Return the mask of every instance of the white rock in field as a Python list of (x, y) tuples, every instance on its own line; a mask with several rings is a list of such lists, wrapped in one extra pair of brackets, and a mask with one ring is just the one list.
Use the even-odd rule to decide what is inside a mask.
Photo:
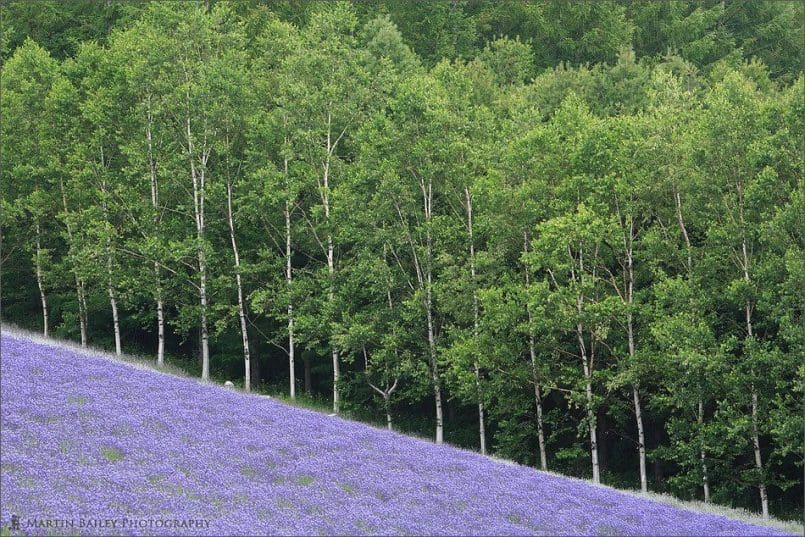
[(225, 387), (228, 388), (234, 388), (234, 384), (230, 381), (226, 381), (224, 384)]

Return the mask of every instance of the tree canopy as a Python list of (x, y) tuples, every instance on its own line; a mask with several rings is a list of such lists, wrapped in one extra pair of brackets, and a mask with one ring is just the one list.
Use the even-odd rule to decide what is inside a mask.
[(805, 255), (805, 189), (803, 181), (803, 5), (797, 2), (695, 1), (363, 1), (35, 2), (2, 0), (0, 153), (3, 321), (114, 350), (149, 354), (209, 379), (237, 379), (242, 387), (306, 401), (342, 414), (595, 481), (739, 506), (783, 517), (798, 516), (802, 509)]

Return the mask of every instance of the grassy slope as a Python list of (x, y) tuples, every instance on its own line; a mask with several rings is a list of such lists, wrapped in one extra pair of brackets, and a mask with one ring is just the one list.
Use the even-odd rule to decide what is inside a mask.
[[(774, 520), (766, 521), (757, 516), (750, 513), (721, 506), (706, 505), (700, 502), (682, 502), (671, 497), (662, 495), (650, 494), (649, 498), (656, 501), (677, 506), (692, 511), (719, 515), (758, 526), (764, 526), (796, 534), (803, 534), (803, 528), (799, 524)], [(70, 348), (80, 351), (77, 345), (69, 343), (46, 341), (37, 335), (3, 326), (3, 333), (9, 335), (51, 345), (57, 344), (62, 348)], [(128, 356), (121, 359), (96, 350), (84, 353), (118, 361), (122, 360), (140, 369), (147, 369), (153, 371), (152, 360)], [(179, 376), (185, 376), (181, 370), (174, 368), (157, 373)], [(562, 479), (577, 486), (592, 487), (589, 483), (562, 477)], [(635, 498), (642, 498), (646, 497), (635, 493), (629, 493)], [(516, 466), (507, 461), (499, 461), (505, 463), (507, 467)], [(603, 486), (598, 488), (604, 491), (615, 491)], [(445, 448), (458, 453), (463, 453), (453, 448)], [(320, 417), (325, 420), (332, 419), (325, 416)], [(532, 470), (523, 468), (523, 471), (533, 472)]]

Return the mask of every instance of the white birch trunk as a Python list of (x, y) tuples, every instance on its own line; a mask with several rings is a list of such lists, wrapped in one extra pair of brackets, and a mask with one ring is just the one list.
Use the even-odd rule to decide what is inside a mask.
[(164, 309), (162, 297), (161, 280), (159, 264), (155, 262), (154, 267), (158, 286), (157, 289), (157, 298), (156, 302), (157, 316), (158, 334), (157, 365), (160, 367), (164, 366), (165, 349), (165, 330)]
[(681, 196), (679, 192), (675, 190), (674, 194), (676, 207), (677, 220), (686, 245), (687, 255), (687, 268), (689, 275), (692, 270), (692, 251), (690, 239), (685, 225), (682, 213)]
[[(634, 264), (633, 251), (634, 223), (631, 214), (628, 218), (629, 222), (628, 235), (625, 239), (627, 270), (627, 286), (626, 290), (627, 314), (627, 328), (628, 350), (631, 364), (635, 359), (635, 348), (633, 320), (634, 290)], [(646, 457), (645, 439), (639, 388), (639, 384), (635, 383), (632, 388), (636, 423), (638, 434), (639, 467), (641, 492), (648, 493), (647, 482)]]
[[(759, 438), (758, 410), (759, 406), (758, 397), (754, 382), (750, 385), (751, 401), (751, 410), (752, 440), (755, 463), (756, 468), (760, 476), (760, 481), (758, 486), (761, 503), (762, 515), (764, 519), (769, 519), (769, 505)], [(745, 308), (747, 332), (750, 338), (754, 338), (752, 319), (752, 306), (747, 302)], [(745, 267), (745, 276), (747, 281), (749, 281), (749, 272)], [(746, 243), (744, 242), (743, 246), (745, 259), (746, 259)]]
[[(474, 343), (477, 344), (479, 328), (479, 311), (478, 298), (476, 286), (476, 272), (473, 227), (473, 212), (472, 197), (469, 188), (465, 186), (464, 191), (465, 195), (467, 218), (467, 224), (469, 243), (469, 252), (471, 279), (473, 298), (473, 335)], [(478, 359), (474, 359), (474, 371), (478, 402), (479, 430), (480, 448), (481, 454), (486, 455), (485, 412), (483, 403), (480, 370)]]
[[(398, 382), (398, 378), (395, 378), (392, 386), (388, 389), (384, 395), (387, 421), (387, 427), (389, 431), (393, 430), (392, 424), (391, 405), (390, 399), (392, 392), (396, 389)], [(393, 315), (393, 305), (391, 293), (391, 281), (388, 281), (387, 286), (387, 298), (390, 314)], [(395, 342), (395, 356), (397, 359), (397, 364), (399, 364), (399, 354)], [(384, 263), (386, 260), (386, 246), (384, 243)], [(394, 340), (396, 341), (396, 330), (392, 329), (393, 333), (395, 336)]]
[(35, 224), (36, 234), (36, 243), (35, 266), (38, 289), (39, 290), (43, 316), (43, 334), (45, 338), (49, 337), (49, 321), (47, 299), (44, 284), (41, 254), (42, 250), (41, 245), (41, 231), (38, 219), (37, 219)]
[(426, 300), (428, 339), (431, 369), (434, 392), (436, 419), (436, 444), (443, 444), (443, 412), (436, 352), (435, 332), (434, 327), (432, 305), (432, 277), (430, 267), (426, 268), (427, 274)]
[(115, 351), (118, 356), (122, 355), (122, 348), (120, 328), (116, 294), (114, 288), (113, 281), (112, 259), (111, 254), (108, 257), (107, 265), (108, 285), (108, 292), (113, 320), (113, 326), (115, 341)]
[(433, 198), (432, 179), (427, 184), (423, 178), (419, 177), (412, 171), (412, 173), (419, 183), (422, 195), (426, 234), (425, 253), (425, 263), (420, 261), (413, 239), (398, 204), (394, 205), (400, 220), (406, 227), (406, 237), (411, 249), (411, 253), (416, 273), (418, 289), (425, 292), (422, 304), (426, 314), (429, 356), (429, 365), (434, 393), (436, 424), (436, 444), (443, 444), (443, 412), (437, 360), (436, 340), (433, 305), (432, 288), (432, 236), (430, 227), (432, 220), (432, 204)]
[(583, 370), (585, 378), (585, 391), (588, 421), (589, 425), (589, 436), (591, 448), (591, 458), (593, 477), (593, 483), (600, 483), (600, 476), (598, 452), (597, 439), (597, 422), (593, 405), (592, 378), (592, 370), (590, 362), (587, 355), (583, 339), (582, 324), (577, 324), (577, 331), (582, 359)]
[[(593, 363), (593, 359), (592, 348), (589, 357), (584, 339), (584, 328), (581, 322), (577, 322), (576, 327), (577, 336), (585, 381), (586, 408), (588, 420), (592, 470), (594, 483), (600, 483), (600, 471), (597, 441), (597, 421), (593, 403), (592, 379)], [(579, 277), (581, 285), (584, 286), (584, 274), (583, 251), (580, 247), (579, 252)], [(581, 316), (584, 298), (583, 294), (578, 294), (576, 298), (576, 305), (579, 316)], [(574, 282), (576, 282), (575, 270), (571, 268), (571, 276)], [(574, 262), (571, 254), (571, 262)]]
[[(285, 253), (286, 269), (286, 284), (288, 292), (288, 304), (287, 308), (288, 320), (288, 350), (290, 383), (290, 397), (292, 400), (296, 398), (295, 387), (295, 353), (294, 330), (294, 320), (292, 290), (292, 261), (291, 238), (290, 201), (286, 200), (284, 213), (285, 219), (285, 243), (286, 249)], [(286, 176), (287, 174), (287, 159), (285, 160)]]
[[(122, 355), (122, 347), (117, 304), (113, 275), (113, 252), (110, 231), (107, 230), (105, 245), (107, 260), (107, 289), (112, 313), (113, 323), (113, 329), (115, 340), (115, 351), (117, 356)], [(106, 199), (107, 193), (106, 182), (103, 178), (101, 181), (102, 201), (102, 208), (105, 222), (111, 229), (111, 223), (109, 217), (108, 207)], [(100, 149), (100, 161), (102, 169), (106, 167), (106, 163), (103, 148), (101, 144)]]
[[(153, 119), (151, 108), (150, 94), (147, 99), (147, 114), (146, 135), (148, 150), (149, 168), (151, 187), (151, 200), (154, 213), (154, 230), (158, 235), (160, 218), (158, 213), (159, 201), (159, 188), (156, 168), (156, 164), (153, 153), (152, 127)], [(159, 263), (155, 260), (154, 265), (156, 311), (157, 315), (158, 341), (157, 352), (157, 365), (161, 368), (164, 364), (165, 330), (163, 298), (162, 294), (161, 273)]]
[(752, 431), (753, 447), (756, 467), (759, 471), (761, 480), (759, 486), (759, 491), (762, 509), (762, 515), (764, 519), (769, 519), (769, 505), (765, 477), (763, 473), (763, 465), (759, 439), (758, 416), (758, 395), (753, 384), (751, 390)]
[[(755, 465), (760, 477), (760, 481), (758, 486), (761, 503), (763, 519), (769, 519), (769, 505), (759, 438), (758, 411), (759, 405), (757, 392), (753, 381), (750, 386), (751, 398), (751, 409), (752, 437)], [(745, 233), (743, 185), (739, 180), (736, 184), (738, 197), (740, 222), (741, 226), (742, 240), (741, 244), (743, 261), (742, 266), (744, 279), (748, 285), (751, 281), (750, 272), (750, 261)], [(752, 314), (753, 306), (748, 299), (745, 303), (745, 319), (748, 338), (754, 338)]]
[(204, 247), (205, 229), (204, 209), (205, 197), (205, 178), (208, 149), (204, 149), (200, 159), (201, 169), (196, 168), (194, 148), (191, 126), (189, 96), (188, 94), (187, 99), (186, 133), (187, 141), (187, 148), (193, 187), (194, 209), (194, 219), (196, 228), (197, 252), (199, 279), (199, 295), (201, 311), (200, 322), (202, 361), (202, 381), (209, 381), (209, 344), (208, 321), (207, 275), (206, 256)]
[(76, 281), (78, 294), (79, 308), (80, 333), (81, 335), (81, 346), (86, 348), (88, 344), (88, 309), (86, 299), (85, 285), (83, 279), (77, 276), (76, 277)]
[(704, 503), (710, 503), (710, 492), (709, 485), (708, 468), (706, 462), (706, 455), (702, 436), (704, 420), (704, 405), (701, 396), (698, 401), (698, 406), (697, 419), (700, 435), (700, 452), (699, 450), (701, 464), (703, 492), (704, 496)]
[[(751, 406), (752, 440), (754, 455), (756, 469), (760, 475), (760, 482), (758, 486), (761, 503), (762, 515), (764, 519), (769, 519), (769, 505), (759, 438), (758, 411), (759, 405), (757, 392), (753, 381), (750, 387), (751, 397)], [(754, 337), (753, 333), (752, 314), (752, 306), (747, 302), (745, 308), (747, 332), (750, 338)], [(745, 277), (749, 282), (749, 276), (748, 269), (745, 269)], [(746, 245), (744, 241), (743, 247), (745, 259), (746, 257)]]
[(251, 371), (250, 352), (246, 319), (245, 306), (243, 296), (240, 266), (240, 262), (235, 233), (232, 203), (232, 186), (231, 181), (227, 181), (227, 216), (234, 261), (234, 267), (236, 280), (238, 300), (238, 311), (242, 338), (244, 362), (244, 389), (247, 393), (251, 391)]
[(536, 410), (537, 422), (538, 441), (540, 456), (540, 466), (543, 471), (547, 471), (547, 454), (544, 433), (543, 410), (541, 391), (536, 365), (535, 346), (534, 336), (532, 334), (529, 338), (529, 347), (532, 363), (532, 372), (534, 379), (534, 390)]
[[(333, 412), (338, 414), (340, 410), (339, 386), (340, 378), (340, 371), (339, 362), (340, 364), (339, 352), (333, 342), (332, 347), (333, 375)], [(332, 304), (335, 299), (334, 290), (334, 278), (335, 274), (334, 259), (334, 249), (332, 236), (328, 234), (328, 269), (330, 281), (329, 299)]]
[[(528, 338), (529, 342), (529, 352), (532, 369), (537, 420), (537, 429), (541, 469), (547, 472), (547, 454), (544, 434), (543, 413), (543, 409), (540, 382), (540, 378), (537, 363), (535, 347), (535, 336), (531, 333), (532, 315), (530, 309), (526, 304), (526, 309), (528, 318), (529, 332)], [(528, 232), (524, 231), (524, 252), (528, 254), (529, 248)], [(527, 268), (525, 271), (525, 277), (526, 289), (530, 284), (530, 277)]]
[(632, 387), (638, 433), (639, 465), (640, 472), (641, 492), (645, 493), (648, 492), (647, 483), (646, 457), (645, 440), (642, 416), (642, 409), (639, 390), (639, 386), (636, 384)]
[[(329, 283), (329, 293), (328, 298), (332, 306), (335, 300), (335, 274), (334, 251), (334, 243), (332, 234), (329, 229), (330, 219), (329, 185), (330, 165), (330, 160), (335, 148), (335, 144), (333, 144), (331, 135), (332, 119), (330, 113), (328, 113), (327, 122), (327, 151), (325, 159), (323, 163), (323, 187), (321, 190), (321, 195), (325, 216), (326, 225), (328, 226), (327, 237), (327, 250), (326, 255), (327, 259)], [(331, 342), (332, 359), (333, 367), (333, 412), (337, 415), (340, 411), (339, 385), (340, 377), (340, 363), (339, 352), (334, 342)]]
[(485, 419), (485, 411), (483, 402), (480, 396), (481, 389), (480, 374), (480, 369), (477, 361), (474, 365), (475, 378), (477, 391), (479, 392), (478, 406), (479, 426), (480, 448), (481, 455), (486, 455), (487, 451), (486, 446)]
[[(705, 447), (703, 439), (704, 427), (704, 403), (702, 397), (700, 396), (697, 403), (697, 420), (701, 442), (699, 453), (702, 475), (702, 484), (705, 504), (710, 502), (710, 489)], [(683, 217), (681, 195), (674, 184), (674, 193), (677, 221), (685, 243), (687, 256), (686, 263), (688, 281), (691, 281), (692, 275), (692, 248), (691, 243)]]
[[(386, 413), (387, 427), (389, 431), (393, 430), (391, 410), (391, 395), (396, 390), (399, 379), (397, 376), (390, 387), (386, 384), (386, 390), (380, 390), (369, 382), (372, 388), (381, 393), (384, 399), (384, 405)], [(393, 304), (391, 292), (391, 279), (387, 281), (386, 293), (388, 306), (390, 315), (393, 315)], [(399, 364), (399, 354), (395, 343), (394, 353), (397, 360), (397, 364)], [(384, 262), (386, 262), (387, 246), (385, 243), (383, 256)], [(392, 327), (392, 332), (396, 343), (396, 330)], [(368, 358), (365, 354), (366, 366), (368, 369)], [(386, 371), (388, 379), (388, 362), (386, 362), (387, 369)]]
[(201, 316), (201, 332), (202, 354), (202, 381), (209, 381), (209, 345), (208, 322), (208, 307), (206, 283), (207, 276), (206, 257), (203, 244), (204, 237), (203, 214), (203, 186), (200, 195), (201, 204), (200, 202), (201, 211), (198, 218), (203, 222), (199, 225), (197, 237), (199, 242), (198, 260), (200, 284), (199, 289), (200, 294)]
[[(396, 389), (398, 384), (398, 378), (396, 378), (391, 386), (389, 386), (387, 380), (383, 390), (371, 382), (368, 375), (369, 367), (369, 363), (368, 354), (364, 345), (363, 350), (365, 365), (365, 371), (367, 375), (367, 382), (369, 386), (383, 397), (386, 416), (387, 428), (389, 431), (393, 430), (392, 426), (391, 405), (391, 396)], [(390, 292), (389, 294), (389, 303), (391, 304)]]
[(426, 290), (426, 309), (430, 362), (434, 393), (436, 420), (436, 444), (443, 444), (443, 411), (438, 369), (434, 322), (433, 317), (432, 278), (432, 261), (433, 257), (432, 246), (432, 235), (431, 231), (433, 194), (432, 189), (432, 182), (428, 182), (427, 189), (421, 181), (425, 213), (426, 235), (426, 264), (425, 268), (426, 274), (425, 282)]
[(384, 406), (386, 417), (387, 428), (389, 431), (393, 431), (392, 417), (390, 409), (391, 395), (396, 388), (397, 384), (397, 380), (396, 378), (393, 384), (390, 388), (387, 384), (386, 389), (381, 389), (370, 382), (368, 382), (369, 386), (377, 392), (383, 397), (384, 401)]
[[(292, 241), (291, 214), (292, 204), (288, 157), (286, 153), (283, 158), (283, 169), (286, 191), (286, 198), (284, 210), (285, 230), (285, 270), (286, 288), (288, 295), (287, 316), (288, 338), (289, 380), (289, 392), (291, 400), (295, 400), (296, 395), (295, 364), (295, 334), (292, 286), (293, 281), (292, 262)], [(284, 139), (284, 146), (289, 145), (287, 134)], [(306, 388), (308, 383), (308, 369), (306, 364)], [(287, 117), (284, 121), (284, 126), (287, 130)]]
[[(86, 348), (87, 344), (88, 321), (87, 323), (87, 309), (84, 282), (75, 266), (73, 269), (75, 280), (77, 297), (78, 299), (81, 346)], [(63, 179), (59, 178), (63, 209), (66, 217), (69, 213)], [(66, 228), (70, 247), (73, 243), (72, 227), (68, 218), (66, 221)]]

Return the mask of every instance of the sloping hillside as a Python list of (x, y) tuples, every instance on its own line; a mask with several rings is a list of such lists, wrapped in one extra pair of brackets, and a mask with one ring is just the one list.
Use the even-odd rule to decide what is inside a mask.
[(12, 514), (22, 530), (39, 534), (389, 534), (780, 535), (776, 530), (749, 525), (718, 516), (697, 513), (523, 467), (499, 463), (470, 452), (434, 444), (218, 387), (151, 371), (118, 362), (5, 334), (2, 338), (2, 482), (0, 506), (3, 527), (12, 525)]

